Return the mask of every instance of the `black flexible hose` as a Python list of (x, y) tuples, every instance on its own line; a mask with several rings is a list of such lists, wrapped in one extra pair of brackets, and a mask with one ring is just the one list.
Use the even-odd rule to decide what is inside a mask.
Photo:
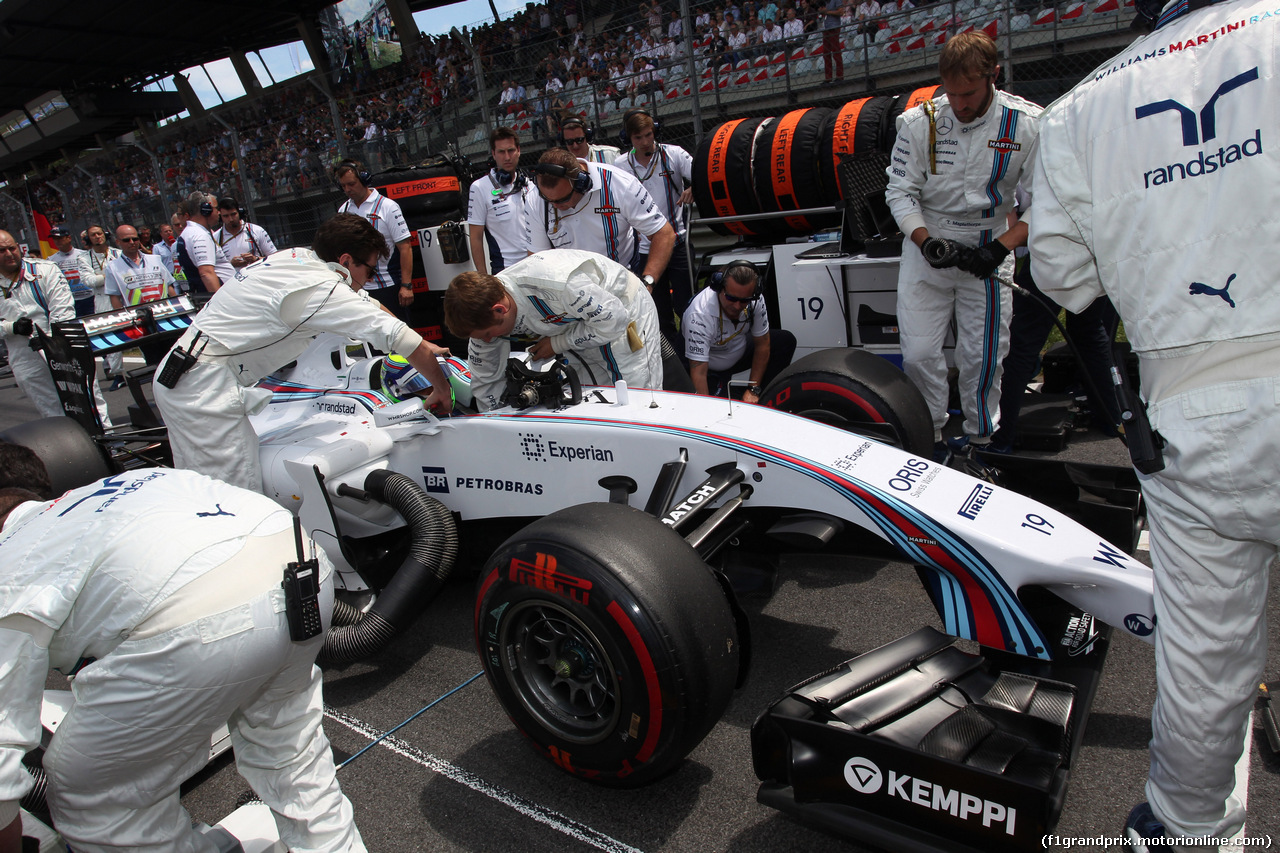
[[(363, 486), (373, 499), (383, 502), (397, 511), (407, 522), (412, 538), (408, 556), (368, 611), (360, 615), (354, 623), (331, 627), (318, 659), (322, 663), (348, 663), (379, 653), (399, 631), (407, 627), (437, 595), (452, 569), (458, 550), (456, 525), (451, 513), (444, 505), (427, 495), (408, 476), (378, 469), (368, 475)], [(344, 610), (341, 619), (349, 619), (351, 615)], [(335, 624), (339, 609), (335, 604)]]

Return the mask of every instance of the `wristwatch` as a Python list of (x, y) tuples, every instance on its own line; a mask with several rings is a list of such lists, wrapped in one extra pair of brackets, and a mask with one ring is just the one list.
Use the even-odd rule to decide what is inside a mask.
[(748, 390), (753, 394), (759, 397), (763, 390), (762, 385), (753, 383), (749, 386)]
[(650, 274), (646, 274), (642, 276), (642, 280), (650, 289), (655, 285), (656, 281), (654, 276)]
[(402, 289), (412, 289), (412, 285), (403, 283), (402, 283), (398, 286)]

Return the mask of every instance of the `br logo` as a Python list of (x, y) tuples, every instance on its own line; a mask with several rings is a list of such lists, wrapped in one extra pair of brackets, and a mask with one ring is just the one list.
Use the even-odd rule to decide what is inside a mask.
[(860, 757), (855, 757), (846, 762), (844, 769), (844, 776), (847, 782), (854, 790), (864, 794), (872, 794), (878, 792), (883, 784), (883, 775), (877, 765), (868, 759)]

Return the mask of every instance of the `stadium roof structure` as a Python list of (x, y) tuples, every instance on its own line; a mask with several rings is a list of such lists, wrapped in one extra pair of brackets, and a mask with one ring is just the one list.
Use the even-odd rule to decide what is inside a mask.
[(16, 168), (27, 162), (56, 156), (59, 149), (94, 144), (94, 137), (113, 137), (137, 128), (136, 120), (155, 120), (181, 111), (185, 106), (175, 92), (136, 92), (137, 84), (236, 53), (264, 48), (301, 39), (300, 22), (314, 21), (317, 12), (335, 0), (226, 0), (172, 4), (151, 4), (129, 0), (0, 0), (0, 132), (0, 169)]

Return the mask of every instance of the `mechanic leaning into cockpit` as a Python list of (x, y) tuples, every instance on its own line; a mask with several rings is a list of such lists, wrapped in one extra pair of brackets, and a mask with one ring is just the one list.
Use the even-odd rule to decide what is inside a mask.
[[(362, 853), (365, 849), (349, 802), (339, 789), (329, 743), (323, 733), (322, 673), (314, 664), (332, 613), (332, 566), (321, 550), (303, 564), (308, 595), (288, 599), (281, 587), (289, 563), (298, 560), (290, 514), (267, 498), (187, 471), (148, 469), (116, 476), (68, 492), (54, 503), (45, 466), (28, 448), (0, 442), (0, 768), (0, 853), (24, 850), (18, 801), (34, 786), (21, 758), (40, 743), (42, 694), (51, 667), (73, 677), (74, 705), (57, 728), (43, 757), (48, 802), (56, 830), (77, 853), (120, 851), (214, 851), (213, 839), (197, 834), (180, 802), (180, 784), (207, 763), (212, 735), (224, 722), (230, 730), (237, 768), (274, 814), (281, 839), (290, 850)], [(316, 634), (293, 641), (289, 617), (298, 601), (312, 601)]]
[(382, 350), (401, 354), (432, 383), (433, 390), (424, 403), (431, 408), (450, 405), (450, 387), (435, 356), (448, 351), (432, 344), (365, 294), (362, 286), (388, 251), (382, 235), (364, 219), (353, 214), (338, 214), (317, 229), (312, 249), (286, 249), (241, 270), (214, 295), (156, 370), (155, 399), (166, 422), (176, 467), (192, 469), (248, 490), (262, 489), (257, 437), (247, 417), (268, 402), (271, 392), (254, 387), (258, 381), (299, 356), (319, 333), (332, 332), (365, 340)]
[(444, 299), (445, 322), (453, 334), (469, 339), (471, 387), (477, 406), (482, 410), (497, 408), (504, 388), (504, 375), (513, 340), (526, 340), (535, 359), (546, 359), (563, 354), (585, 383), (610, 385), (621, 379), (636, 388), (663, 388), (663, 368), (656, 306), (643, 281), (623, 266), (597, 253), (569, 249), (540, 251), (492, 276), (470, 271), (453, 278)]

